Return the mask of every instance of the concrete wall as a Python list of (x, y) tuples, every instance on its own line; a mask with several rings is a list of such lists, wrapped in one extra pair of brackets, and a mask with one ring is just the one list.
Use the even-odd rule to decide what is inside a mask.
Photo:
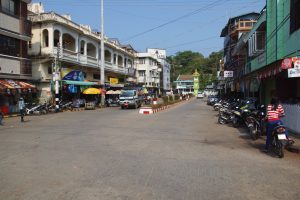
[(20, 20), (14, 17), (4, 14), (0, 12), (0, 27), (7, 30), (17, 33), (20, 33)]
[(300, 45), (299, 41), (300, 37), (300, 29), (290, 34), (290, 0), (283, 0), (279, 1), (267, 0), (267, 64), (273, 63), (274, 61), (282, 59), (286, 57), (291, 57), (300, 54)]
[(6, 58), (0, 57), (0, 68), (1, 66), (0, 74), (2, 73), (14, 75), (20, 75), (20, 61), (16, 59), (12, 58)]

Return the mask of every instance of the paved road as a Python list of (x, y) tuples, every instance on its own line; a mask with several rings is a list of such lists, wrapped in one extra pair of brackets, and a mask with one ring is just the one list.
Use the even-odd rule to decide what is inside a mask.
[(139, 115), (136, 110), (122, 110), (111, 108), (93, 111), (77, 112), (69, 112), (39, 117), (31, 117), (29, 122), (22, 124), (13, 119), (6, 120), (6, 126), (0, 128), (0, 200), (104, 200), (108, 199), (179, 200), (208, 200), (261, 199), (266, 200), (279, 199), (300, 200), (300, 154), (288, 153), (284, 159), (280, 159), (264, 154), (259, 151), (263, 141), (252, 142), (244, 131), (217, 124), (215, 114), (202, 100), (193, 100), (163, 112), (149, 116)]

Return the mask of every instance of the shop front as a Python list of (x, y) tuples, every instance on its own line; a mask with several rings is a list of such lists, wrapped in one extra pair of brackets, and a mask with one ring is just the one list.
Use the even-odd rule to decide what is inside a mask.
[(24, 98), (25, 103), (31, 103), (35, 101), (36, 97), (37, 90), (35, 86), (31, 84), (21, 81), (18, 80), (0, 79), (0, 108), (4, 115), (10, 115), (19, 112), (18, 105), (18, 101), (20, 97)]
[[(272, 97), (277, 97), (282, 102), (299, 102), (300, 98), (300, 59), (295, 59), (289, 58), (291, 59), (284, 59), (283, 61), (279, 61), (272, 64), (259, 71), (257, 76), (261, 84), (261, 89), (260, 91), (261, 99), (265, 104), (269, 103)], [(298, 63), (299, 61), (299, 67)]]
[(86, 80), (82, 71), (78, 70), (71, 70), (73, 71), (68, 71), (68, 73), (63, 74), (62, 82), (61, 99), (64, 101), (72, 101), (73, 105), (73, 107), (84, 107), (86, 102), (93, 102), (97, 105), (100, 101), (101, 96), (99, 92), (92, 93), (89, 91), (95, 91), (99, 90), (100, 86), (98, 82), (91, 82)]

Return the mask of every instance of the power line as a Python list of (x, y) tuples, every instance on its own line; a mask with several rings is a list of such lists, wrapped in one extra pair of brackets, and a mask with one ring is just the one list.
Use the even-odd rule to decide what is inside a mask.
[(165, 49), (168, 49), (181, 46), (185, 46), (185, 45), (197, 43), (210, 40), (212, 39), (219, 38), (219, 36), (215, 36), (207, 38), (204, 39), (191, 41), (179, 44), (173, 45), (174, 46), (165, 47)]
[(204, 10), (214, 6), (217, 3), (224, 1), (230, 1), (228, 0), (218, 0), (211, 3), (206, 6), (200, 8), (196, 10), (181, 16), (169, 21), (155, 27), (151, 28), (147, 30), (134, 35), (124, 40), (123, 42), (125, 42), (132, 39), (140, 36), (153, 31), (155, 30), (163, 27), (176, 22), (182, 19), (196, 14)]
[[(222, 18), (226, 17), (226, 15), (222, 15), (224, 16), (220, 16), (214, 19), (200, 25), (198, 23), (198, 26), (188, 30), (180, 33), (173, 36), (172, 39), (175, 38), (177, 38), (181, 36), (196, 30), (196, 29), (201, 28), (201, 30), (204, 26), (202, 25), (210, 24), (214, 24), (214, 23)], [(185, 42), (187, 43), (182, 43), (182, 45), (181, 44), (172, 46), (168, 48), (172, 48), (174, 47), (187, 45), (190, 44), (194, 44), (191, 42)], [(249, 6), (245, 7), (246, 6), (240, 7), (232, 11), (232, 12), (239, 11), (240, 11), (244, 9), (249, 8)], [(248, 5), (250, 5), (255, 4), (259, 2), (261, 0), (255, 0), (257, 1), (249, 2)], [(161, 42), (154, 42), (156, 43), (152, 43), (152, 45), (147, 45), (150, 46), (154, 46), (159, 43), (163, 43)], [(165, 42), (169, 40), (167, 40), (162, 41)], [(204, 41), (206, 40), (205, 38)], [(199, 41), (201, 41), (200, 39)]]

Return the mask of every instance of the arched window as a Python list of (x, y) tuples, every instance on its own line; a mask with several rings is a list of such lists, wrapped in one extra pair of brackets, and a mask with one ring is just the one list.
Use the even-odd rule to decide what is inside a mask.
[(54, 47), (58, 47), (58, 45), (60, 41), (60, 31), (56, 30), (54, 32), (54, 40), (53, 38), (54, 43)]
[(123, 67), (123, 57), (119, 55), (118, 58), (118, 66)]
[(63, 48), (68, 50), (71, 51), (75, 52), (76, 50), (76, 45), (75, 40), (70, 34), (66, 33), (64, 34), (63, 35)]
[(111, 59), (112, 55), (110, 51), (109, 50), (105, 50), (105, 60), (106, 62), (110, 62), (111, 64)]
[(87, 46), (87, 56), (93, 57), (96, 58), (96, 48), (92, 43), (88, 43)]
[(44, 47), (49, 47), (49, 33), (47, 29), (44, 29), (42, 33), (43, 37), (43, 44), (42, 42), (43, 46)]
[(80, 54), (84, 55), (84, 51), (85, 41), (83, 40), (81, 40), (80, 45)]

